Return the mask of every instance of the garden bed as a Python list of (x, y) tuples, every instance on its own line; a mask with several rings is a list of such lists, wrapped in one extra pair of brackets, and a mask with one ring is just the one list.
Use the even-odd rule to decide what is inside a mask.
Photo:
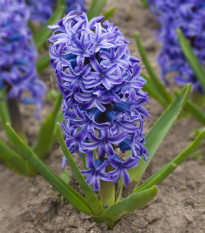
[[(77, 232), (82, 233), (91, 232), (95, 233), (106, 232), (147, 232), (194, 233), (205, 233), (205, 159), (189, 159), (183, 164), (159, 186), (159, 192), (155, 199), (142, 209), (131, 214), (124, 216), (111, 231), (104, 225), (97, 225), (90, 217), (78, 212), (70, 204), (65, 202), (51, 187), (42, 177), (38, 176), (27, 178), (20, 177), (12, 172), (4, 165), (0, 163), (0, 233), (68, 233)], [(152, 31), (158, 26), (153, 15), (136, 0), (108, 0), (107, 9), (112, 5), (116, 5), (117, 9), (114, 16), (109, 20), (119, 27), (125, 38), (131, 42), (129, 47), (133, 56), (139, 56), (134, 40), (134, 31), (139, 30), (144, 45), (153, 64), (157, 70), (156, 57), (160, 49), (160, 45), (155, 38)], [(172, 158), (182, 151), (189, 143), (193, 139), (190, 135), (194, 129), (201, 126), (191, 118), (185, 118), (176, 122), (157, 152), (155, 157), (145, 176), (151, 175)], [(22, 106), (21, 110), (24, 116), (25, 128), (31, 141), (38, 129), (40, 123), (30, 116), (32, 108), (28, 106)], [(45, 162), (57, 173), (61, 174), (61, 161), (63, 156), (58, 144), (59, 143), (55, 143)], [(155, 100), (151, 99), (146, 106), (149, 111), (151, 117), (147, 121), (145, 127), (146, 133), (164, 110)], [(49, 88), (56, 87), (55, 76), (50, 68), (42, 73), (41, 78), (45, 81)], [(52, 107), (51, 102), (46, 101), (44, 108), (41, 113), (41, 120), (43, 120)], [(72, 185), (77, 186), (76, 181), (71, 181)], [(0, 136), (4, 136), (1, 129)], [(131, 184), (128, 190), (133, 188)], [(128, 195), (125, 192), (123, 196)]]

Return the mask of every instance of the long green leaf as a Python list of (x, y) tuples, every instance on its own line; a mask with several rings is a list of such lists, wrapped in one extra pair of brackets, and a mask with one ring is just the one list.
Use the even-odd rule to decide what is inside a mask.
[(89, 20), (92, 18), (92, 13), (94, 10), (96, 6), (98, 1), (96, 0), (92, 0), (92, 1), (89, 8), (87, 12), (87, 16)]
[(148, 0), (141, 0), (142, 4), (146, 7), (150, 7), (149, 6)]
[(1, 140), (0, 141), (0, 160), (1, 160), (9, 167), (18, 174), (21, 175), (26, 176), (30, 175), (30, 170), (27, 161), (21, 158), (21, 156), (16, 153), (16, 152), (11, 149)]
[(170, 106), (157, 121), (146, 136), (146, 143), (145, 145), (148, 150), (149, 154), (149, 161), (145, 161), (142, 159), (137, 167), (130, 170), (131, 181), (132, 180), (137, 180), (139, 185), (139, 183), (144, 173), (154, 156), (159, 146), (168, 132), (169, 131), (180, 112), (184, 103), (190, 94), (191, 90), (191, 86), (190, 84), (183, 88), (183, 89), (180, 94), (174, 101)]
[(202, 124), (205, 126), (205, 113), (200, 107), (190, 100), (188, 100), (185, 105), (185, 108), (190, 112), (192, 116)]
[(149, 95), (150, 95), (159, 102), (160, 102), (163, 107), (167, 107), (168, 105), (168, 104), (165, 100), (164, 98), (158, 90), (150, 78), (148, 77), (143, 73), (141, 73), (141, 74), (146, 81), (146, 82), (143, 88), (144, 90), (145, 91), (149, 93)]
[(104, 210), (104, 209), (101, 202), (99, 200), (96, 195), (92, 190), (90, 186), (88, 185), (80, 171), (68, 149), (67, 148), (62, 135), (60, 124), (58, 122), (57, 127), (57, 134), (58, 140), (62, 149), (63, 153), (67, 159), (68, 163), (70, 166), (85, 196), (85, 197), (89, 203), (92, 210), (96, 215), (101, 215)]
[(92, 18), (98, 16), (102, 10), (105, 5), (107, 1), (108, 0), (102, 0), (98, 1), (98, 3), (94, 11), (94, 13), (92, 17)]
[(205, 72), (202, 67), (202, 66), (199, 61), (197, 57), (191, 47), (189, 43), (185, 37), (183, 33), (180, 29), (177, 30), (178, 38), (179, 42), (184, 54), (186, 58), (193, 70), (201, 85), (204, 92), (205, 92)]
[(105, 5), (107, 1), (108, 0), (93, 0), (91, 4), (90, 8), (87, 13), (87, 16), (89, 20), (90, 20), (95, 17), (99, 15)]
[[(164, 167), (157, 172), (143, 183), (139, 188), (138, 188), (137, 184), (133, 192), (146, 190), (148, 188), (152, 187), (154, 185), (160, 184), (167, 176), (175, 170), (177, 166), (175, 164), (169, 163), (169, 165), (165, 167)], [(153, 185), (150, 184), (154, 183), (153, 184)]]
[(137, 46), (141, 56), (144, 64), (148, 73), (154, 84), (158, 90), (164, 98), (165, 101), (169, 104), (171, 103), (173, 99), (171, 95), (166, 89), (164, 85), (163, 85), (154, 71), (153, 67), (152, 67), (145, 50), (140, 39), (139, 33), (137, 32), (135, 32), (135, 38), (136, 44)]
[[(184, 112), (184, 114), (190, 114), (199, 122), (203, 125), (205, 125), (205, 113), (202, 108), (200, 108), (197, 104), (190, 100), (187, 100), (184, 107), (186, 111), (187, 109), (188, 111), (189, 112)], [(179, 93), (178, 90), (177, 92), (176, 90), (175, 93), (178, 97)]]
[(42, 72), (44, 69), (48, 67), (50, 63), (50, 59), (49, 55), (46, 55), (36, 63), (36, 69), (38, 73)]
[(45, 156), (49, 151), (52, 146), (55, 127), (57, 119), (58, 113), (60, 109), (62, 102), (62, 96), (60, 93), (58, 98), (59, 99), (57, 99), (53, 109), (47, 117), (46, 119), (41, 126), (41, 127), (38, 134), (37, 139), (34, 144), (33, 146), (33, 150), (39, 157), (40, 158), (44, 158)]
[(64, 170), (59, 177), (61, 179), (67, 184), (69, 184), (71, 180), (70, 173), (68, 170)]
[(3, 126), (5, 129), (5, 124), (8, 122), (10, 122), (10, 119), (9, 112), (6, 99), (7, 99), (6, 92), (4, 88), (0, 90), (0, 118)]
[(157, 172), (149, 178), (141, 185), (139, 187), (134, 190), (137, 191), (141, 191), (151, 187), (154, 185), (158, 185), (159, 184), (171, 173), (192, 153), (193, 153), (200, 144), (202, 141), (205, 135), (205, 129), (203, 129), (199, 134), (195, 140), (182, 152), (168, 163), (162, 168)]
[(51, 34), (52, 32), (49, 28), (48, 30), (48, 26), (54, 24), (60, 19), (63, 17), (65, 10), (65, 5), (60, 4), (44, 26), (41, 29), (38, 33), (34, 35), (34, 41), (37, 49), (39, 50), (43, 45), (49, 37)]
[(116, 7), (114, 6), (112, 7), (107, 11), (104, 13), (104, 17), (105, 17), (103, 21), (104, 21), (110, 18), (114, 13), (116, 9)]
[(96, 221), (100, 222), (104, 222), (104, 221), (111, 227), (113, 227), (114, 223), (120, 219), (120, 217), (127, 213), (129, 213), (135, 211), (135, 210), (143, 207), (150, 201), (154, 198), (157, 193), (157, 186), (153, 186), (152, 188), (145, 190), (141, 192), (137, 192), (132, 194), (128, 197), (118, 202), (111, 206), (106, 209), (105, 210), (103, 214), (99, 219), (95, 218)]
[[(11, 119), (9, 110), (7, 101), (7, 97), (5, 88), (2, 88), (0, 91), (0, 120), (5, 133), (6, 133), (7, 136), (7, 130), (6, 125), (7, 121), (9, 123), (11, 123)], [(8, 140), (11, 146), (12, 144), (13, 146), (12, 140), (11, 142), (8, 138)]]
[(72, 204), (76, 209), (89, 215), (93, 215), (93, 214), (86, 199), (83, 197), (76, 191), (71, 187), (63, 182), (51, 169), (47, 167), (45, 163), (41, 160), (39, 158), (26, 144), (22, 141), (8, 123), (7, 126), (6, 124), (8, 130), (10, 139), (13, 141), (16, 146), (16, 148), (23, 157), (30, 162), (43, 177), (57, 190), (60, 194), (64, 196), (66, 200)]

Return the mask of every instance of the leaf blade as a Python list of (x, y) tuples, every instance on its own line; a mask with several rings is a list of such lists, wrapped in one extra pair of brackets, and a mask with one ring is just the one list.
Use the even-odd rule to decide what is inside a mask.
[(104, 17), (105, 17), (103, 21), (104, 23), (104, 21), (109, 19), (114, 13), (116, 11), (116, 7), (114, 6), (112, 7), (107, 11), (104, 13)]
[(205, 136), (205, 129), (203, 129), (192, 143), (184, 150), (177, 156), (164, 166), (158, 171), (149, 178), (141, 185), (136, 189), (133, 191), (141, 191), (151, 187), (154, 185), (158, 185), (159, 184), (172, 172), (196, 149), (202, 141)]
[(38, 73), (42, 72), (44, 69), (48, 67), (50, 63), (50, 59), (49, 55), (46, 55), (36, 63), (36, 69)]
[(85, 197), (90, 204), (90, 206), (93, 212), (97, 214), (95, 215), (101, 215), (104, 210), (104, 209), (101, 202), (99, 200), (95, 194), (85, 180), (78, 167), (72, 157), (72, 156), (67, 148), (62, 135), (61, 128), (59, 124), (57, 124), (57, 134), (58, 140), (60, 144), (62, 150), (67, 159), (68, 162), (83, 192), (85, 196)]
[(22, 157), (16, 153), (16, 152), (11, 149), (1, 140), (0, 141), (0, 160), (1, 160), (11, 169), (18, 174), (24, 176), (26, 176), (30, 175), (29, 172), (29, 167), (26, 165), (28, 165), (26, 161), (22, 159)]
[(93, 3), (92, 1), (91, 6), (87, 13), (88, 19), (90, 20), (95, 17), (99, 15), (105, 5), (107, 1), (108, 0), (93, 0)]
[(168, 105), (166, 101), (165, 101), (163, 97), (154, 84), (150, 78), (148, 77), (143, 73), (141, 73), (141, 75), (146, 81), (146, 82), (143, 88), (145, 91), (149, 93), (149, 95), (150, 95), (159, 102), (160, 102), (163, 107), (167, 107)]
[(187, 109), (191, 114), (196, 119), (202, 124), (205, 125), (205, 112), (196, 104), (190, 100), (188, 100), (185, 105), (185, 109), (186, 107)]
[(48, 19), (47, 23), (43, 26), (39, 32), (35, 34), (33, 39), (37, 49), (39, 50), (43, 45), (47, 39), (48, 39), (51, 34), (52, 33), (50, 29), (48, 29), (48, 26), (53, 24), (57, 22), (57, 20), (61, 19), (64, 14), (65, 9), (65, 5), (60, 4), (55, 11), (52, 16)]
[(41, 126), (36, 140), (34, 143), (33, 147), (32, 147), (34, 152), (40, 157), (38, 158), (44, 158), (45, 156), (49, 151), (52, 146), (55, 129), (58, 113), (60, 109), (62, 102), (62, 96), (63, 95), (59, 94), (53, 109), (49, 114), (46, 119)]
[(155, 72), (149, 60), (145, 50), (143, 46), (138, 32), (135, 32), (135, 38), (136, 44), (142, 58), (144, 64), (148, 73), (154, 84), (158, 90), (164, 98), (165, 101), (169, 104), (171, 103), (173, 99), (171, 95), (166, 89), (165, 87), (161, 82)]
[(179, 43), (186, 58), (188, 62), (192, 68), (198, 79), (202, 87), (204, 94), (205, 92), (205, 72), (202, 67), (202, 66), (198, 60), (198, 59), (191, 47), (189, 43), (185, 37), (183, 33), (179, 28), (177, 31), (178, 39)]
[(135, 211), (137, 209), (141, 208), (154, 198), (157, 193), (157, 188), (158, 187), (154, 186), (152, 188), (145, 190), (141, 192), (137, 192), (132, 194), (128, 197), (118, 202), (111, 206), (106, 209), (105, 210), (103, 214), (99, 219), (98, 221), (100, 222), (104, 221), (109, 225), (112, 227), (115, 222), (119, 220), (122, 215)]
[(146, 143), (145, 145), (148, 150), (149, 154), (149, 160), (147, 161), (141, 160), (139, 164), (136, 168), (130, 169), (130, 172), (131, 180), (135, 180), (139, 183), (146, 169), (150, 163), (154, 156), (156, 151), (164, 138), (173, 124), (180, 112), (186, 100), (190, 94), (191, 90), (191, 86), (190, 84), (183, 88), (183, 89), (180, 94), (175, 100), (163, 114), (156, 122), (147, 135), (145, 139), (146, 139)]
[(14, 142), (17, 148), (17, 149), (22, 156), (32, 164), (39, 173), (40, 174), (62, 195), (64, 196), (66, 200), (70, 202), (76, 209), (89, 215), (93, 214), (86, 199), (83, 197), (76, 191), (71, 187), (63, 182), (49, 167), (47, 167), (45, 163), (39, 159), (39, 157), (22, 141), (8, 123), (7, 128), (10, 135), (10, 137)]

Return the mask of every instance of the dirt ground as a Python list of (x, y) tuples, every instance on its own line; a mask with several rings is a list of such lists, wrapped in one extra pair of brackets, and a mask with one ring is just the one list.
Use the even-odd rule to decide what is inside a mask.
[[(39, 176), (28, 178), (22, 178), (15, 174), (2, 164), (0, 162), (0, 233), (7, 233), (94, 233), (111, 232), (116, 233), (120, 232), (133, 233), (205, 233), (205, 165), (204, 160), (189, 159), (181, 166), (160, 185), (158, 194), (155, 199), (142, 209), (134, 212), (123, 217), (112, 230), (109, 230), (105, 224), (97, 225), (90, 217), (76, 211), (71, 205), (58, 198), (57, 193), (53, 192), (50, 186), (44, 179)], [(133, 56), (139, 56), (134, 41), (133, 34), (135, 30), (139, 31), (141, 35), (143, 43), (154, 66), (158, 69), (155, 59), (157, 54), (160, 49), (160, 45), (154, 37), (153, 30), (158, 26), (154, 18), (149, 11), (142, 6), (139, 1), (133, 0), (108, 0), (107, 8), (113, 5), (117, 6), (116, 12), (110, 21), (117, 25), (124, 34), (125, 38), (131, 42), (129, 47)], [(189, 135), (197, 127), (201, 127), (194, 119), (188, 118), (184, 118), (176, 122), (159, 149), (145, 176), (151, 175), (185, 148), (193, 138)], [(59, 174), (61, 173), (61, 160), (63, 156), (57, 142), (49, 155), (46, 162), (53, 170)], [(28, 129), (28, 135), (32, 140), (39, 126), (39, 122), (30, 116), (31, 108), (22, 106), (22, 112), (24, 116), (25, 128)], [(147, 120), (145, 127), (146, 133), (163, 111), (163, 108), (151, 98), (146, 107), (150, 111), (151, 118)], [(55, 86), (55, 78), (51, 69), (47, 69), (40, 77), (51, 87)], [(53, 105), (47, 101), (41, 115), (42, 121)], [(4, 136), (0, 128), (0, 138)], [(132, 187), (127, 187), (130, 192)], [(76, 188), (76, 182), (72, 182)]]

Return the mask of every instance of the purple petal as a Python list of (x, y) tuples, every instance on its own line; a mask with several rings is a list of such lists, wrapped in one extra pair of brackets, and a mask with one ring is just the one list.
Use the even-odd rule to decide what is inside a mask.
[(67, 161), (66, 157), (64, 155), (62, 162), (62, 169), (64, 169)]
[(111, 136), (109, 138), (109, 142), (115, 144), (119, 143), (124, 140), (127, 136), (127, 132), (124, 132), (117, 135)]
[(123, 178), (124, 182), (126, 186), (130, 183), (130, 177), (128, 171), (124, 169), (122, 169), (121, 172), (121, 174)]
[(94, 158), (94, 156), (93, 151), (92, 151), (88, 152), (88, 153), (86, 157), (86, 167), (90, 169), (95, 169)]

